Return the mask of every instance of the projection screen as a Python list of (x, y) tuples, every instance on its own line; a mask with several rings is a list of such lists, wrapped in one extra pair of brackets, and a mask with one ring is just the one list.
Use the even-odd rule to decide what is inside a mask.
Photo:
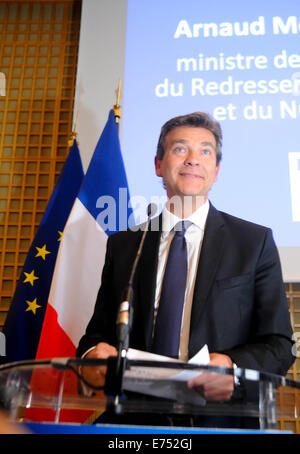
[(223, 156), (219, 177), (210, 193), (210, 200), (219, 209), (234, 215), (272, 228), (281, 259), (285, 281), (300, 281), (300, 148), (298, 131), (300, 123), (300, 3), (295, 0), (264, 2), (256, 0), (249, 2), (216, 0), (210, 4), (200, 0), (151, 0), (131, 0), (115, 2), (84, 0), (83, 7), (75, 109), (79, 110), (79, 138), (84, 159), (88, 161), (105, 122), (109, 109), (115, 101), (115, 90), (119, 79), (124, 80), (122, 90), (121, 146), (137, 222), (142, 220), (142, 211), (138, 201), (142, 198), (148, 201), (164, 201), (164, 188), (154, 172), (154, 157), (160, 129), (163, 123), (173, 116), (196, 111), (210, 112), (221, 124), (223, 132)]

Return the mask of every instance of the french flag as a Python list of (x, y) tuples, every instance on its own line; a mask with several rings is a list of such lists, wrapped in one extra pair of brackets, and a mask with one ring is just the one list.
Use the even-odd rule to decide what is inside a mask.
[(66, 224), (59, 249), (53, 277), (44, 321), (37, 352), (36, 359), (59, 357), (70, 357), (75, 356), (77, 346), (93, 313), (95, 303), (100, 284), (106, 249), (106, 244), (108, 235), (127, 228), (132, 211), (129, 207), (129, 194), (127, 180), (121, 153), (117, 126), (113, 110), (111, 110), (105, 127), (96, 147), (85, 177)]

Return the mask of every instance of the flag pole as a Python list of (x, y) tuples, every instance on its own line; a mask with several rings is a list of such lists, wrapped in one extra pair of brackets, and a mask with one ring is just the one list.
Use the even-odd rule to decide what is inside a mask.
[(115, 117), (117, 125), (118, 126), (121, 115), (120, 97), (121, 89), (121, 80), (119, 80), (119, 83), (116, 92), (116, 103), (113, 107)]
[(68, 146), (70, 147), (74, 144), (74, 140), (77, 139), (77, 130), (76, 132), (78, 122), (78, 118), (79, 112), (77, 111), (76, 117), (73, 130), (72, 131), (70, 135), (70, 138), (68, 142)]

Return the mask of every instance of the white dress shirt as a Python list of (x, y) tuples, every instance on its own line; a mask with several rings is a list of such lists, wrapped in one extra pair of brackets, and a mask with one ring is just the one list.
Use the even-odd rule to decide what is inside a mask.
[[(188, 348), (190, 328), (190, 320), (195, 281), (202, 243), (205, 225), (209, 208), (208, 199), (199, 209), (186, 219), (193, 223), (186, 231), (185, 236), (187, 247), (188, 262), (187, 279), (181, 329), (179, 352), (179, 359), (186, 361), (188, 358)], [(154, 305), (155, 315), (155, 320), (159, 304), (162, 284), (170, 245), (174, 235), (173, 227), (182, 219), (173, 214), (165, 207), (162, 213), (162, 231), (159, 248), (158, 264), (155, 299)]]

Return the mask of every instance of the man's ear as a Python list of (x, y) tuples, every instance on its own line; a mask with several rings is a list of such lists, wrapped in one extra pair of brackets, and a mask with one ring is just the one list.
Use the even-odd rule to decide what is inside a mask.
[(162, 176), (161, 173), (161, 160), (158, 159), (156, 155), (155, 158), (155, 165), (156, 175), (160, 177)]

